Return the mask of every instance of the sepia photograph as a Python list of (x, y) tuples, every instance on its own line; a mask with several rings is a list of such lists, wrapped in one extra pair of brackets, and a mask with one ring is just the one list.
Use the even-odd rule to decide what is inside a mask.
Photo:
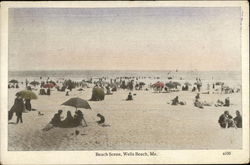
[[(246, 164), (249, 160), (249, 144), (244, 139), (248, 138), (249, 118), (248, 94), (244, 94), (248, 88), (249, 78), (246, 45), (245, 32), (249, 25), (246, 19), (248, 12), (247, 3), (232, 3), (232, 5), (196, 5), (170, 5), (166, 3), (155, 5), (151, 2), (146, 5), (138, 2), (133, 5), (125, 2), (120, 5), (106, 5), (100, 6), (98, 2), (93, 4), (85, 3), (78, 5), (59, 3), (41, 3), (37, 6), (31, 2), (24, 6), (11, 3), (5, 9), (4, 23), (1, 31), (4, 50), (1, 51), (1, 78), (6, 82), (2, 84), (1, 101), (1, 125), (4, 129), (6, 152), (11, 154), (42, 151), (47, 152), (87, 152), (95, 159), (114, 158), (119, 159), (149, 159), (148, 164), (155, 163), (150, 159), (156, 159), (162, 156), (161, 151), (195, 151), (221, 150), (220, 156), (224, 156), (222, 160), (227, 163), (226, 157), (237, 156), (233, 151), (243, 151), (248, 157), (239, 158), (239, 162)], [(168, 155), (172, 163), (178, 159)], [(160, 163), (168, 163), (162, 157)], [(6, 160), (7, 164), (14, 161)], [(3, 33), (5, 28), (8, 33)]]

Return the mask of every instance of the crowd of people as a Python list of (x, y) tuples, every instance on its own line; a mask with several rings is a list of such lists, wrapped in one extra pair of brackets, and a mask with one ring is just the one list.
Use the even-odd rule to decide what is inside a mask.
[[(105, 95), (112, 95), (114, 91), (117, 91), (117, 88), (130, 90), (131, 92), (133, 89), (141, 91), (145, 84), (146, 83), (134, 81), (134, 79), (127, 78), (123, 79), (121, 78), (119, 79), (110, 80), (110, 83), (103, 81), (103, 79), (99, 79), (99, 81), (94, 81), (93, 93), (92, 98), (102, 95), (100, 99), (91, 99), (94, 100), (103, 100)], [(70, 111), (67, 112), (67, 116), (63, 121), (61, 118), (62, 110), (59, 110), (54, 116), (50, 122), (53, 127), (60, 127), (64, 128), (75, 127), (81, 125), (84, 120), (84, 125), (88, 126), (84, 119), (83, 114), (80, 110), (76, 111), (73, 117)], [(29, 99), (23, 99), (17, 95), (15, 102), (13, 106), (9, 112), (9, 120), (11, 120), (14, 113), (16, 113), (17, 119), (16, 123), (23, 122), (22, 118), (22, 114), (26, 109), (31, 111), (31, 105)], [(240, 129), (241, 122), (238, 120), (242, 120), (239, 110), (236, 114), (237, 116), (233, 119), (227, 110), (220, 118), (219, 122), (222, 127), (231, 127), (235, 124)], [(202, 88), (202, 82), (200, 78), (196, 78), (196, 82), (195, 82), (193, 87), (192, 92), (198, 92), (194, 99), (194, 106), (202, 109), (206, 106), (212, 106), (212, 104), (205, 101), (201, 101), (200, 93)], [(85, 86), (88, 87), (87, 83), (93, 83), (92, 79), (89, 81), (80, 82), (76, 82), (69, 80), (64, 80), (62, 88), (71, 90), (76, 87), (81, 87)], [(217, 100), (216, 104), (213, 104), (217, 107), (230, 107), (230, 97), (226, 97), (224, 102), (220, 100)], [(178, 96), (171, 100), (171, 105), (186, 105), (186, 101), (180, 101)], [(51, 95), (51, 89), (49, 88), (46, 89), (42, 87), (46, 84), (43, 83), (39, 92), (40, 95)], [(186, 82), (182, 87), (182, 91), (188, 91), (191, 84)], [(211, 88), (209, 83), (207, 86), (207, 90), (209, 95), (210, 88), (215, 89), (215, 86), (219, 84), (212, 83)], [(132, 101), (133, 97), (130, 91), (126, 99), (128, 101)], [(97, 123), (101, 123), (105, 121), (104, 117), (100, 114), (96, 115), (102, 119)], [(224, 83), (220, 83), (221, 91), (222, 92), (226, 90)], [(28, 82), (26, 79), (26, 86), (27, 90), (31, 90), (31, 86), (28, 86)], [(55, 86), (59, 92), (61, 90), (59, 86)], [(69, 96), (69, 91), (66, 91), (65, 96)], [(169, 89), (169, 87), (165, 86), (167, 92)], [(161, 90), (164, 89), (164, 86), (160, 86)], [(52, 81), (48, 81), (45, 83), (52, 83)], [(97, 92), (96, 96), (93, 94)], [(16, 88), (19, 88), (17, 84)], [(11, 88), (10, 84), (8, 87)], [(104, 94), (104, 89), (106, 91)], [(177, 85), (174, 87), (177, 88)]]

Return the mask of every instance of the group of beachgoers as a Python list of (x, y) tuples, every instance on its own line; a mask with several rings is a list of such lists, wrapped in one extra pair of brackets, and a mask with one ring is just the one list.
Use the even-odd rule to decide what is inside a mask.
[[(76, 110), (74, 116), (72, 116), (71, 111), (67, 111), (66, 119), (62, 120), (63, 117), (61, 116), (63, 112), (63, 110), (57, 110), (59, 111), (55, 114), (54, 115), (50, 122), (41, 130), (46, 131), (47, 131), (54, 127), (67, 128), (71, 128), (80, 126), (84, 127), (88, 126), (84, 118), (84, 116), (81, 110)], [(98, 112), (97, 116), (100, 120), (97, 121), (97, 124), (101, 125), (105, 123), (105, 117), (99, 113)], [(83, 123), (84, 121), (84, 125)]]
[(238, 128), (242, 128), (242, 117), (239, 111), (237, 109), (236, 114), (237, 115), (233, 118), (229, 113), (229, 111), (224, 111), (224, 112), (219, 118), (218, 122), (222, 129), (223, 128), (231, 128), (229, 127)]
[(8, 89), (13, 88), (19, 88), (18, 82), (17, 84), (8, 84)]
[[(200, 98), (200, 93), (196, 93), (198, 94), (195, 96), (194, 106), (198, 108), (203, 109), (205, 105), (206, 106), (212, 106), (212, 103), (209, 103), (205, 101), (201, 101)], [(217, 100), (216, 104), (213, 106), (218, 107), (222, 107), (220, 106), (229, 107), (230, 105), (230, 99), (231, 98), (227, 97), (225, 98), (225, 102), (221, 101), (222, 100)], [(171, 100), (171, 102), (172, 100), (171, 105), (186, 105), (186, 102), (185, 101), (181, 101), (179, 100), (179, 96), (176, 96), (175, 98)]]
[(58, 111), (53, 117), (49, 123), (43, 130), (47, 131), (52, 128), (54, 127), (69, 128), (80, 126), (84, 126), (82, 122), (83, 120), (86, 127), (87, 126), (86, 121), (85, 123), (83, 112), (79, 110), (75, 111), (74, 118), (69, 110), (68, 112), (67, 110), (67, 115), (65, 119), (63, 120), (62, 121), (62, 116), (63, 110), (58, 110)]
[(39, 92), (39, 95), (51, 95), (51, 89), (49, 88), (48, 87), (46, 91), (44, 88), (41, 88)]

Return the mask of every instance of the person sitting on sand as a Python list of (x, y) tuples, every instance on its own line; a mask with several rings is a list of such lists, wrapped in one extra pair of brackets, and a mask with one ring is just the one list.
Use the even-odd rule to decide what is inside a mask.
[(230, 101), (228, 96), (225, 100), (225, 104), (222, 106), (228, 106), (226, 107), (230, 106)]
[(199, 100), (200, 99), (195, 99), (194, 106), (202, 109), (204, 108), (203, 105)]
[(55, 127), (56, 127), (60, 126), (61, 122), (61, 115), (63, 111), (62, 110), (58, 110), (58, 113), (56, 113), (50, 122), (50, 124), (51, 124)]
[(221, 106), (225, 105), (224, 104), (224, 102), (218, 99), (216, 104), (215, 105), (216, 107)]
[(200, 99), (200, 94), (198, 92), (197, 95), (196, 94), (195, 99)]
[(224, 112), (219, 118), (218, 122), (222, 128), (227, 128), (235, 126), (234, 125), (234, 121), (232, 120), (232, 116), (230, 115), (228, 111), (224, 111)]
[(129, 92), (129, 94), (126, 100), (129, 101), (129, 100), (133, 100), (133, 98), (131, 92)]
[(178, 105), (179, 103), (178, 96), (177, 96), (172, 100), (172, 104), (170, 105)]
[(84, 116), (82, 112), (83, 111), (78, 110), (75, 112), (74, 119), (74, 125), (77, 126), (83, 126), (82, 121), (84, 121), (86, 127), (87, 125), (87, 124), (84, 118)]
[(236, 117), (233, 119), (235, 124), (237, 128), (242, 128), (242, 117), (239, 111), (237, 109), (236, 113)]
[(113, 87), (111, 91), (113, 91), (111, 92), (117, 91), (117, 87), (115, 87), (117, 86)]
[(98, 124), (101, 125), (99, 124), (104, 124), (105, 120), (104, 116), (99, 113), (97, 115), (100, 119), (101, 120), (97, 121)]
[(39, 92), (39, 95), (46, 95), (45, 89), (41, 88)]
[(74, 120), (72, 116), (70, 111), (67, 111), (67, 117), (61, 122), (60, 127), (67, 128), (73, 127), (73, 124)]

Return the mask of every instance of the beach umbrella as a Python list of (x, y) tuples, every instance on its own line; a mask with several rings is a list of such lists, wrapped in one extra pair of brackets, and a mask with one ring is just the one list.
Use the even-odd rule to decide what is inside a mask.
[(36, 99), (37, 99), (37, 95), (33, 92), (29, 90), (23, 90), (18, 92), (17, 91), (16, 96), (19, 96), (25, 99), (31, 99), (29, 100)]
[(193, 85), (192, 84), (188, 82), (185, 82), (184, 85), (189, 86)]
[(18, 81), (14, 79), (13, 79), (8, 82), (10, 83), (18, 83)]
[(176, 86), (174, 83), (170, 82), (169, 82), (165, 84), (168, 88), (175, 88)]
[(41, 84), (37, 81), (33, 81), (29, 83), (32, 85), (35, 86)]
[(91, 108), (88, 102), (85, 100), (78, 97), (74, 97), (76, 98), (72, 98), (62, 104), (62, 105), (75, 107), (77, 111), (77, 108), (80, 108), (91, 109)]
[(56, 82), (52, 81), (47, 82), (50, 83), (54, 85), (55, 86), (56, 86)]
[(160, 82), (156, 82), (158, 83), (153, 84), (153, 86), (158, 87), (164, 87), (164, 83)]
[(215, 85), (223, 85), (225, 83), (223, 82), (216, 82)]
[(140, 82), (139, 85), (145, 85), (145, 83), (144, 82)]
[(44, 88), (53, 88), (55, 85), (52, 83), (46, 83), (48, 84), (44, 84), (43, 87)]
[(180, 86), (182, 85), (178, 82), (171, 82), (176, 86)]

